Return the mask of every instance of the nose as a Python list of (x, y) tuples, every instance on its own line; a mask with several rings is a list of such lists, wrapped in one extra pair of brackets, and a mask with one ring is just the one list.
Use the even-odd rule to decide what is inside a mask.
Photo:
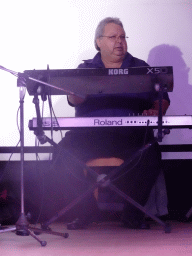
[(122, 42), (124, 40), (120, 37), (122, 36), (117, 36), (116, 39), (117, 42)]

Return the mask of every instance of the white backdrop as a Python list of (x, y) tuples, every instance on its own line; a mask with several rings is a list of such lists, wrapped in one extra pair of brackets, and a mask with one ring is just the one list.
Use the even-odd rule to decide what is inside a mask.
[[(171, 65), (174, 69), (174, 92), (170, 93), (171, 105), (167, 113), (169, 115), (192, 115), (192, 73), (190, 69), (192, 65), (192, 0), (96, 0), (27, 0), (8, 0), (0, 2), (0, 33), (1, 37), (0, 50), (0, 65), (18, 72), (34, 69), (46, 69), (48, 64), (51, 69), (66, 69), (75, 68), (83, 59), (92, 58), (96, 52), (93, 42), (95, 29), (100, 20), (108, 16), (118, 17), (122, 20), (126, 32), (129, 37), (128, 42), (128, 49), (131, 54), (146, 61), (151, 65), (156, 66), (160, 65), (164, 66)], [(19, 134), (16, 121), (19, 104), (19, 91), (16, 78), (10, 74), (0, 70), (0, 84), (1, 128), (0, 146), (15, 146), (19, 140)], [(32, 132), (28, 130), (28, 121), (35, 116), (35, 107), (32, 102), (33, 98), (26, 93), (24, 106), (25, 122), (25, 146), (31, 146), (35, 145), (35, 137)], [(163, 144), (192, 143), (192, 131), (187, 129), (171, 130), (171, 134), (164, 138)], [(74, 116), (74, 109), (67, 105), (66, 96), (56, 96), (52, 98), (56, 116)], [(162, 158), (191, 158), (191, 153), (164, 153)], [(62, 138), (57, 133), (53, 139), (57, 142)], [(47, 107), (45, 114), (49, 115)]]

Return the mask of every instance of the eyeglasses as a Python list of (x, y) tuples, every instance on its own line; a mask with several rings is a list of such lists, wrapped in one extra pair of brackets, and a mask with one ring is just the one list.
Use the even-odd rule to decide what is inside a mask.
[(126, 41), (124, 40), (128, 39), (128, 37), (124, 35), (120, 35), (122, 36), (102, 36), (100, 37), (105, 37), (109, 39), (110, 40), (115, 42), (116, 40), (121, 39), (122, 41)]

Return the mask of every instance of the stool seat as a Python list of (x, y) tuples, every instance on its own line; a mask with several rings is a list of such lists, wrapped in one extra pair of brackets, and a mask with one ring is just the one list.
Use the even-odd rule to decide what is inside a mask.
[(109, 157), (111, 158), (99, 158), (90, 160), (85, 164), (88, 166), (93, 166), (91, 167), (98, 166), (119, 166), (125, 161), (119, 158), (113, 157)]

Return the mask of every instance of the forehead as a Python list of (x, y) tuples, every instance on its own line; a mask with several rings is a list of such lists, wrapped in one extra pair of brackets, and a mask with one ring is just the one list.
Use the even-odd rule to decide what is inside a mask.
[(114, 23), (108, 23), (104, 28), (104, 33), (107, 34), (112, 34), (110, 33), (119, 34), (125, 34), (125, 32), (123, 28), (121, 26)]

